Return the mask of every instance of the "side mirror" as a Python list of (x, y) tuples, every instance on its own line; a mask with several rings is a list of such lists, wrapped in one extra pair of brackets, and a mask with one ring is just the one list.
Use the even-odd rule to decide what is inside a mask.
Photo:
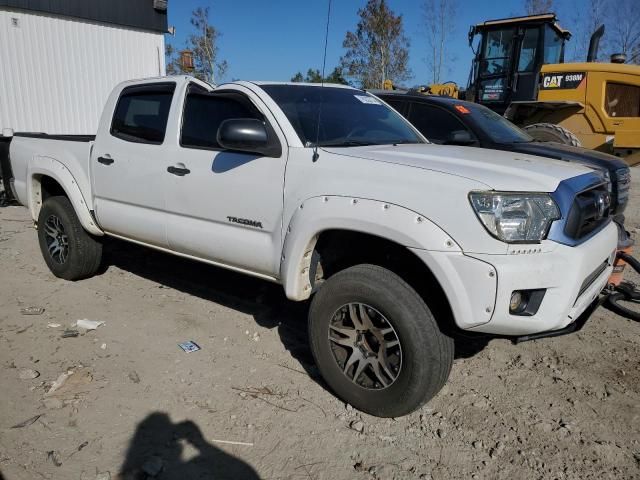
[(257, 119), (242, 118), (238, 119), (229, 119), (222, 122), (217, 133), (217, 143), (224, 149), (238, 152), (259, 154), (263, 156), (274, 157), (279, 157), (281, 154), (281, 148), (278, 142), (270, 140), (268, 131), (263, 122)]
[(444, 143), (444, 144), (451, 145), (467, 146), (476, 143), (476, 140), (472, 136), (469, 131), (465, 130), (457, 130), (451, 132), (448, 136)]

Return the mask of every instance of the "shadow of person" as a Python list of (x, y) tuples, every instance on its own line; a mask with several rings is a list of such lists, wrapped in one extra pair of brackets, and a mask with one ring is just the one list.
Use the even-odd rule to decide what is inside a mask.
[(0, 470), (0, 480), (4, 480), (5, 478)]
[[(165, 412), (154, 412), (139, 423), (129, 445), (125, 459), (120, 469), (119, 478), (123, 480), (142, 480), (150, 478), (161, 480), (235, 479), (252, 480), (261, 480), (254, 469), (243, 461), (218, 449), (205, 440), (199, 428), (192, 420), (174, 424)], [(191, 452), (196, 452), (194, 456), (187, 458)]]

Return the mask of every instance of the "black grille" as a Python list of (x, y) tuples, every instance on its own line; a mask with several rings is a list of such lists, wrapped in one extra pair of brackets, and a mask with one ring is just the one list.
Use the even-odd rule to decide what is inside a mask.
[(564, 230), (566, 235), (571, 238), (577, 240), (583, 238), (608, 222), (610, 213), (611, 203), (610, 195), (605, 185), (603, 185), (577, 194), (572, 205), (568, 215)]

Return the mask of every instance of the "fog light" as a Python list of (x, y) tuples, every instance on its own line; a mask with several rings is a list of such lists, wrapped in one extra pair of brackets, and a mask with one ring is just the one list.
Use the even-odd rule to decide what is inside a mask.
[(519, 290), (513, 291), (510, 298), (509, 313), (513, 315), (524, 316), (531, 316), (536, 314), (542, 302), (546, 292), (546, 289), (532, 289), (528, 290)]
[(510, 313), (516, 313), (523, 310), (526, 305), (524, 297), (521, 291), (514, 291), (511, 296), (510, 301)]

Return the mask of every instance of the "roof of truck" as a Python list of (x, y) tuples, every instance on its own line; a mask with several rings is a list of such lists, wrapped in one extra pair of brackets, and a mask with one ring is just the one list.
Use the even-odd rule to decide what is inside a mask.
[(259, 86), (264, 85), (280, 85), (303, 86), (328, 87), (333, 87), (350, 89), (357, 90), (356, 88), (349, 85), (340, 84), (332, 83), (318, 83), (298, 82), (268, 81), (251, 81), (249, 82)]

